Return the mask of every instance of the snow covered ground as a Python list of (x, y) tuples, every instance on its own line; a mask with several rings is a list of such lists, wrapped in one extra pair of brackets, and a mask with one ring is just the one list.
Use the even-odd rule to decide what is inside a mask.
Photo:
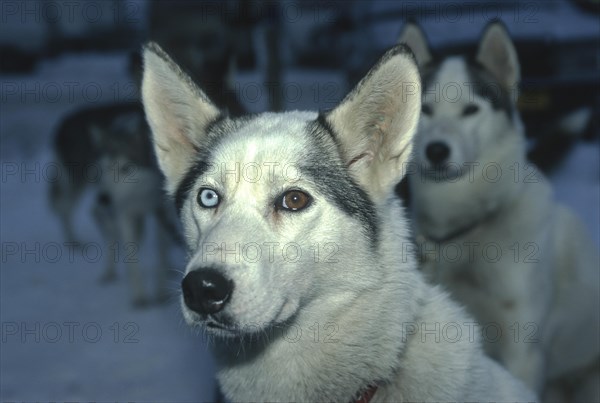
[[(0, 205), (0, 244), (2, 249), (0, 279), (0, 310), (2, 331), (0, 349), (0, 399), (4, 401), (64, 400), (143, 401), (200, 401), (213, 399), (214, 393), (213, 363), (202, 338), (192, 333), (182, 321), (176, 296), (170, 304), (141, 310), (130, 307), (123, 266), (120, 271), (120, 282), (104, 287), (96, 281), (104, 268), (102, 239), (90, 216), (91, 196), (84, 198), (77, 212), (77, 230), (88, 249), (74, 250), (64, 243), (58, 219), (50, 212), (47, 197), (53, 158), (50, 147), (52, 135), (63, 114), (80, 106), (126, 98), (131, 94), (131, 84), (125, 76), (125, 54), (68, 56), (44, 62), (33, 76), (3, 76), (0, 94), (1, 174)], [(552, 179), (558, 199), (573, 208), (586, 224), (596, 243), (600, 246), (600, 182), (599, 143), (575, 146), (565, 163)], [(331, 107), (347, 90), (345, 81), (337, 74), (324, 72), (289, 72), (285, 75), (289, 90), (287, 107), (293, 109)], [(242, 85), (248, 92), (246, 103), (252, 111), (265, 110), (264, 98), (257, 99), (251, 92), (260, 76), (247, 75)], [(153, 231), (149, 231), (149, 242), (144, 243), (140, 255), (143, 269), (151, 279), (156, 254), (152, 242)], [(174, 250), (172, 254), (173, 270), (184, 267), (183, 251)], [(176, 274), (171, 279), (174, 296), (178, 293), (180, 275)], [(295, 95), (300, 87), (301, 95)]]
[[(120, 270), (120, 282), (103, 287), (97, 281), (105, 265), (106, 248), (90, 216), (91, 193), (84, 197), (76, 215), (77, 231), (85, 246), (81, 249), (74, 249), (65, 243), (58, 219), (52, 213), (47, 202), (48, 184), (54, 177), (50, 144), (53, 132), (65, 112), (89, 104), (98, 96), (98, 102), (112, 100), (117, 90), (126, 87), (124, 54), (111, 57), (93, 55), (85, 57), (68, 57), (45, 63), (33, 77), (3, 77), (3, 88), (24, 88), (33, 94), (23, 99), (3, 93), (1, 122), (2, 142), (2, 176), (0, 204), (2, 259), (0, 286), (2, 333), (0, 376), (0, 399), (5, 400), (199, 401), (213, 399), (214, 383), (211, 359), (203, 342), (184, 325), (175, 298), (168, 305), (141, 310), (130, 307), (124, 267)], [(148, 279), (152, 278), (155, 256), (151, 231), (138, 256)], [(182, 251), (172, 251), (173, 269), (182, 269), (184, 258)], [(175, 274), (170, 281), (174, 294), (178, 291), (180, 279)]]

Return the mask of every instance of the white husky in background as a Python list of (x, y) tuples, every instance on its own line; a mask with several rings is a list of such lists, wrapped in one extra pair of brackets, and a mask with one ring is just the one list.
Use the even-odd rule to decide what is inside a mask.
[(486, 28), (474, 59), (458, 56), (435, 59), (420, 28), (412, 23), (406, 26), (399, 41), (409, 45), (414, 52), (423, 77), (423, 112), (415, 142), (415, 159), (409, 179), (416, 237), (424, 271), (436, 283), (442, 284), (475, 315), (482, 326), (488, 326), (486, 350), (540, 394), (545, 390), (548, 398), (560, 392), (560, 398), (594, 402), (600, 399), (598, 369), (600, 346), (599, 319), (599, 267), (597, 251), (579, 221), (571, 212), (553, 201), (550, 187), (543, 176), (525, 161), (525, 137), (514, 102), (519, 79), (519, 66), (516, 51), (503, 25), (496, 21)]
[[(532, 401), (534, 396), (526, 387), (483, 353), (477, 337), (461, 327), (472, 320), (437, 287), (428, 286), (417, 269), (412, 255), (402, 256), (396, 245), (408, 239), (407, 225), (392, 189), (410, 156), (421, 105), (419, 73), (410, 52), (401, 46), (391, 49), (345, 100), (330, 113), (305, 112), (269, 113), (233, 119), (224, 115), (158, 46), (151, 44), (144, 51), (143, 100), (168, 192), (174, 197), (181, 216), (190, 257), (183, 283), (183, 313), (189, 325), (200, 326), (211, 336), (218, 364), (217, 376), (225, 396), (232, 401), (352, 401), (356, 399), (381, 401)], [(450, 325), (450, 338), (430, 330)]]

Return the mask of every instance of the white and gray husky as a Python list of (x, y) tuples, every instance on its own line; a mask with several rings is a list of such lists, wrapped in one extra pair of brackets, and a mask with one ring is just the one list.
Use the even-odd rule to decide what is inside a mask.
[(361, 82), (335, 109), (327, 113), (307, 112), (267, 113), (233, 119), (225, 116), (158, 46), (150, 43), (144, 50), (143, 104), (152, 130), (160, 167), (166, 175), (166, 187), (179, 209), (190, 257), (183, 283), (182, 309), (186, 321), (210, 335), (218, 364), (217, 378), (226, 397), (233, 401), (416, 401), (531, 401), (536, 398), (525, 386), (483, 353), (478, 335), (463, 327), (474, 322), (441, 289), (426, 284), (412, 255), (402, 256), (397, 244), (408, 239), (407, 223), (392, 188), (401, 179), (403, 164), (408, 161), (421, 107), (420, 80), (417, 67), (407, 47), (399, 46), (389, 51)]
[(597, 248), (588, 238), (579, 220), (568, 210), (553, 201), (551, 189), (545, 178), (525, 160), (525, 138), (515, 103), (520, 73), (517, 53), (504, 26), (499, 22), (492, 22), (485, 30), (475, 57), (453, 56), (437, 59), (431, 53), (424, 34), (416, 24), (408, 24), (399, 39), (414, 51), (423, 79), (423, 111), (415, 141), (414, 162), (409, 180), (416, 238), (423, 269), (434, 283), (443, 284), (491, 332), (486, 338), (485, 349), (534, 390), (550, 399), (585, 401), (600, 401), (598, 368), (600, 348), (599, 317), (599, 269)]

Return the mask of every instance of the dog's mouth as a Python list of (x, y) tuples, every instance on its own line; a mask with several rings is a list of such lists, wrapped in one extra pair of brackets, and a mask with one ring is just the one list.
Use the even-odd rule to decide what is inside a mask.
[(203, 317), (192, 312), (191, 314), (187, 319), (188, 324), (194, 327), (202, 328), (210, 336), (226, 338), (235, 338), (244, 336), (245, 333), (243, 328), (233, 323), (227, 319), (212, 317), (213, 316)]
[(216, 336), (227, 337), (238, 337), (244, 335), (237, 326), (227, 325), (212, 319), (209, 319), (202, 324), (208, 332)]
[(253, 324), (245, 325), (226, 325), (212, 319), (208, 319), (199, 324), (199, 325), (203, 326), (207, 333), (213, 336), (222, 338), (233, 339), (244, 339), (249, 337), (251, 339), (256, 335), (264, 334), (273, 325), (265, 323), (260, 325)]
[(201, 315), (184, 307), (184, 316), (189, 325), (202, 328), (211, 336), (227, 338), (242, 338), (248, 337), (252, 338), (256, 335), (264, 334), (270, 329), (285, 325), (296, 314), (299, 304), (288, 300), (280, 307), (273, 312), (273, 316), (269, 315), (264, 318), (258, 319), (248, 322), (239, 322), (233, 317), (225, 312), (220, 312), (215, 314)]
[(204, 325), (208, 328), (227, 331), (231, 331), (232, 329), (217, 322), (209, 321)]
[(239, 338), (256, 334), (261, 332), (271, 324), (267, 323), (251, 323), (243, 325), (237, 322), (227, 315), (221, 313), (217, 314), (204, 316), (187, 310), (184, 315), (189, 325), (193, 327), (203, 328), (206, 333), (212, 336), (227, 338)]

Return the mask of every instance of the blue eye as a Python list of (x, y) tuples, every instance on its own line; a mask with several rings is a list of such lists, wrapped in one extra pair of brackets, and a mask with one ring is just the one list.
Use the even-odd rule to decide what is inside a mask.
[(213, 208), (217, 206), (220, 202), (219, 195), (213, 189), (207, 188), (200, 188), (198, 195), (197, 200), (200, 205), (205, 208)]

